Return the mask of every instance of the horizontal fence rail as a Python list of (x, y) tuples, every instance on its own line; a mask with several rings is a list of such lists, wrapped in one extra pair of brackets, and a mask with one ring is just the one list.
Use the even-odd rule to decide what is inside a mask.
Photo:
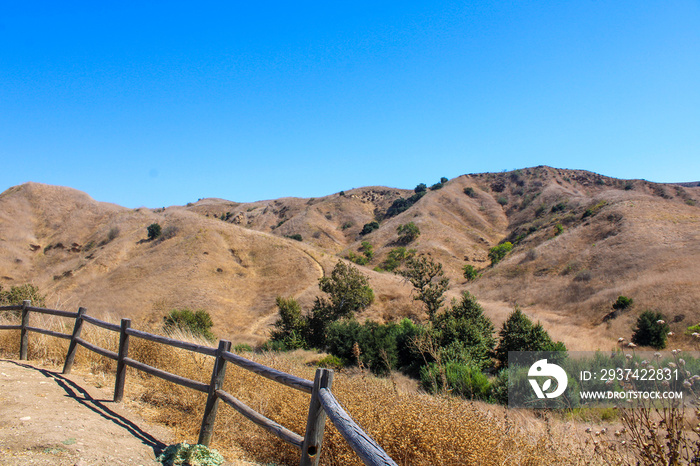
[[(387, 454), (349, 415), (342, 407), (331, 391), (333, 370), (318, 368), (313, 382), (266, 366), (230, 352), (231, 343), (222, 339), (217, 348), (182, 341), (133, 329), (129, 319), (122, 319), (120, 325), (106, 322), (86, 314), (86, 309), (81, 307), (75, 312), (33, 307), (29, 300), (20, 305), (0, 306), (0, 311), (21, 311), (21, 325), (0, 325), (0, 330), (20, 330), (20, 360), (27, 360), (29, 332), (70, 340), (63, 371), (64, 375), (70, 373), (78, 345), (102, 356), (117, 361), (117, 367), (114, 394), (114, 402), (122, 401), (127, 366), (179, 385), (208, 394), (198, 443), (208, 446), (212, 438), (219, 399), (230, 406), (246, 418), (286, 442), (301, 450), (300, 466), (311, 466), (319, 463), (326, 417), (334, 424), (350, 446), (366, 465), (396, 465)], [(228, 362), (281, 384), (311, 395), (305, 435), (299, 435), (254, 410), (222, 389)], [(189, 379), (151, 366), (128, 357), (130, 336), (201, 354), (216, 358), (210, 384)], [(119, 349), (117, 353), (93, 344), (80, 337), (84, 322), (119, 334)], [(65, 334), (28, 325), (30, 312), (75, 319), (72, 335)]]

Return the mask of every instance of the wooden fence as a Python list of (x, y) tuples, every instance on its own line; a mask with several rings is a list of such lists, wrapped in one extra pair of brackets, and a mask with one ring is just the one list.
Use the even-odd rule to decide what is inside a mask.
[[(30, 301), (24, 301), (23, 305), (1, 306), (0, 311), (21, 311), (21, 325), (0, 325), (0, 330), (20, 330), (20, 360), (27, 360), (29, 331), (60, 338), (70, 340), (63, 370), (64, 375), (70, 373), (78, 345), (103, 356), (117, 361), (114, 401), (119, 402), (123, 397), (127, 366), (166, 380), (207, 394), (198, 443), (208, 446), (212, 439), (219, 400), (223, 401), (248, 419), (300, 450), (302, 466), (317, 465), (320, 459), (326, 415), (366, 465), (396, 465), (386, 453), (346, 412), (332, 393), (333, 370), (318, 368), (313, 382), (260, 364), (230, 352), (232, 342), (220, 340), (217, 348), (199, 345), (141, 331), (131, 328), (131, 319), (121, 319), (121, 325), (109, 323), (87, 315), (85, 308), (79, 308), (77, 312), (72, 312), (33, 307)], [(223, 390), (227, 362), (231, 363), (281, 384), (311, 394), (306, 429), (303, 437), (255, 411), (239, 400)], [(132, 359), (128, 357), (130, 337), (139, 338), (214, 357), (215, 361), (210, 383), (206, 384), (173, 374)], [(119, 334), (119, 348), (117, 353), (94, 345), (80, 338), (84, 322)], [(75, 319), (72, 335), (29, 326), (30, 312)]]

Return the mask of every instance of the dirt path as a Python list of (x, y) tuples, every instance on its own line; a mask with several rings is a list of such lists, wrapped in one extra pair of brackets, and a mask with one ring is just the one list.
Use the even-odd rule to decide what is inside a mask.
[(149, 425), (121, 404), (113, 403), (111, 390), (94, 388), (78, 375), (63, 375), (57, 371), (36, 367), (17, 361), (0, 359), (0, 465), (68, 465), (72, 466), (131, 465), (154, 465), (155, 456), (167, 445), (170, 435), (166, 429)]

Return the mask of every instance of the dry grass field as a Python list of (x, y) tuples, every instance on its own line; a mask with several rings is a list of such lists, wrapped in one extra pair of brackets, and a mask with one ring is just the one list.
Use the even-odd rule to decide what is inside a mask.
[[(586, 444), (585, 424), (562, 419), (536, 418), (530, 414), (447, 396), (435, 396), (419, 393), (413, 384), (396, 374), (389, 378), (380, 379), (360, 370), (336, 373), (332, 390), (348, 412), (401, 465), (467, 464), (496, 465), (584, 464), (594, 454)], [(129, 368), (124, 401), (140, 412), (144, 418), (168, 427), (177, 441), (195, 442), (198, 435), (206, 396)], [(217, 417), (213, 447), (223, 453), (229, 462), (248, 461), (258, 464), (298, 465), (298, 451), (259, 428), (222, 403)], [(296, 432), (304, 433), (309, 396), (231, 365), (228, 369), (224, 389), (256, 410)], [(211, 375), (212, 358), (132, 338), (129, 356), (134, 359), (207, 384)], [(291, 353), (241, 354), (258, 362), (312, 380), (318, 354), (299, 350)], [(98, 387), (113, 387), (115, 362), (81, 348), (77, 353), (74, 369)], [(67, 341), (32, 333), (30, 340), (29, 359), (60, 369), (67, 349)], [(329, 421), (325, 434), (322, 458), (323, 465), (357, 465), (362, 464)], [(82, 335), (91, 343), (115, 351), (118, 345), (117, 334), (87, 325)], [(7, 357), (15, 357), (19, 331), (2, 331), (0, 335), (0, 352)], [(37, 316), (31, 325), (70, 333), (69, 325), (60, 319)], [(178, 334), (176, 338), (206, 344), (190, 335)]]

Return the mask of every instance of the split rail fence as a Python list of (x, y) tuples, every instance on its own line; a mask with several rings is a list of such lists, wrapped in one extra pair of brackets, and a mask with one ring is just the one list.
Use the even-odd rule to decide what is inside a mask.
[[(23, 305), (1, 306), (0, 311), (21, 311), (21, 325), (0, 325), (0, 330), (20, 330), (20, 360), (27, 360), (29, 333), (33, 332), (64, 339), (70, 342), (63, 369), (64, 375), (71, 372), (78, 345), (103, 356), (117, 361), (114, 401), (119, 403), (123, 397), (127, 366), (182, 386), (207, 394), (198, 443), (208, 446), (212, 439), (219, 400), (223, 401), (251, 421), (300, 450), (301, 454), (300, 462), (302, 466), (317, 465), (320, 459), (321, 449), (327, 416), (359, 457), (367, 465), (392, 465), (396, 464), (380, 446), (349, 416), (332, 393), (333, 370), (318, 368), (313, 382), (260, 364), (230, 352), (231, 341), (220, 340), (217, 348), (177, 340), (163, 336), (132, 329), (130, 319), (122, 319), (119, 325), (100, 320), (86, 314), (86, 309), (81, 307), (75, 312), (32, 307), (30, 301), (24, 301)], [(309, 406), (306, 430), (303, 437), (255, 411), (239, 400), (223, 390), (226, 368), (229, 362), (254, 373), (311, 395)], [(215, 358), (211, 381), (207, 384), (180, 376), (148, 365), (128, 357), (130, 336), (210, 356)], [(92, 344), (81, 338), (84, 322), (119, 334), (119, 348), (117, 353)], [(29, 326), (30, 312), (75, 319), (72, 335)]]

